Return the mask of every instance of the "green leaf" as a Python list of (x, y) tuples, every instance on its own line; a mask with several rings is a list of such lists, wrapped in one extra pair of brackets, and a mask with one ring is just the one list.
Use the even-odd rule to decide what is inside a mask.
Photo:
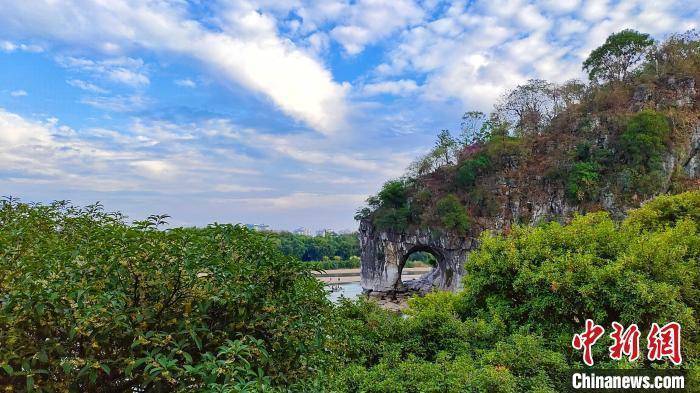
[(33, 377), (32, 376), (28, 376), (26, 380), (27, 391), (32, 392), (34, 389), (34, 384), (35, 382)]
[(195, 342), (196, 345), (199, 350), (203, 349), (202, 348), (201, 341), (199, 338), (191, 328), (189, 331), (190, 335)]
[(14, 371), (13, 367), (8, 364), (3, 364), (5, 365), (0, 366), (9, 376), (13, 375)]

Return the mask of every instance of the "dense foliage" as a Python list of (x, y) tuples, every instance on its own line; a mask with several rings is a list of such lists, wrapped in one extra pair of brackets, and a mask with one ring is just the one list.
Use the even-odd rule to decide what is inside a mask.
[(442, 198), (437, 202), (436, 209), (442, 221), (442, 226), (453, 232), (460, 233), (465, 233), (469, 228), (469, 217), (464, 207), (456, 196), (452, 194), (449, 194)]
[(325, 259), (334, 259), (339, 258), (346, 261), (354, 257), (359, 256), (359, 241), (356, 234), (327, 234), (323, 236), (310, 236), (285, 232), (267, 234), (278, 243), (280, 251), (285, 255), (296, 258), (303, 261), (322, 261)]
[[(413, 300), (406, 319), (380, 310), (371, 304), (346, 302), (338, 310), (345, 327), (340, 340), (330, 346), (347, 358), (348, 366), (332, 376), (329, 383), (334, 392), (559, 392), (568, 390), (567, 369), (583, 367), (581, 353), (570, 348), (573, 334), (581, 332), (586, 318), (591, 318), (608, 329), (614, 320), (626, 325), (637, 322), (645, 338), (652, 323), (679, 322), (682, 326), (683, 367), (689, 369), (689, 379), (697, 381), (700, 367), (700, 191), (673, 196), (661, 196), (632, 213), (620, 224), (601, 211), (577, 217), (568, 225), (549, 223), (534, 227), (515, 227), (508, 236), (486, 232), (481, 235), (481, 247), (471, 254), (465, 267), (469, 273), (465, 278), (463, 291), (456, 293), (434, 293)], [(593, 348), (597, 368), (668, 368), (670, 363), (650, 362), (643, 356), (635, 362), (609, 360), (608, 350), (611, 340), (606, 334)]]
[(255, 391), (276, 386), (292, 386), (317, 372), (314, 359), (321, 350), (322, 324), (330, 309), (321, 284), (312, 276), (308, 267), (294, 258), (284, 257), (267, 237), (238, 226), (213, 225), (200, 229), (191, 228), (157, 229), (162, 216), (128, 225), (119, 214), (104, 213), (99, 205), (77, 208), (61, 201), (48, 205), (31, 205), (5, 199), (0, 208), (0, 386), (47, 391), (127, 391), (144, 387), (151, 391)]
[(666, 145), (670, 135), (670, 127), (667, 119), (664, 115), (652, 110), (644, 110), (631, 117), (627, 125), (626, 129), (621, 135), (621, 151), (625, 159), (630, 165), (637, 166), (642, 166), (649, 170), (658, 169), (661, 160), (661, 156), (666, 149)]
[[(106, 214), (97, 206), (78, 209), (62, 202), (46, 206), (4, 201), (0, 210), (0, 267), (5, 273), (0, 280), (0, 384), (19, 390), (71, 391), (188, 391), (431, 392), (560, 392), (568, 387), (567, 369), (582, 367), (581, 354), (571, 349), (571, 335), (581, 331), (586, 317), (608, 327), (612, 321), (638, 324), (645, 335), (650, 324), (676, 321), (682, 324), (683, 367), (689, 369), (690, 383), (697, 378), (700, 355), (700, 190), (679, 195), (659, 197), (632, 213), (620, 224), (601, 211), (577, 217), (569, 224), (546, 223), (536, 227), (515, 226), (508, 235), (483, 232), (479, 248), (470, 255), (461, 293), (440, 292), (412, 299), (404, 317), (382, 309), (369, 300), (343, 301), (337, 307), (327, 303), (320, 283), (310, 276), (306, 263), (282, 255), (270, 237), (237, 226), (214, 225), (201, 229), (158, 230), (162, 216), (129, 225), (117, 214)], [(668, 367), (667, 362), (611, 361), (607, 356), (607, 335), (594, 348), (596, 367)]]
[(643, 59), (646, 52), (654, 43), (653, 39), (647, 34), (642, 33), (629, 29), (625, 29), (608, 37), (603, 45), (595, 49), (583, 63), (583, 67), (592, 81), (620, 81), (626, 79), (633, 70), (636, 65)]

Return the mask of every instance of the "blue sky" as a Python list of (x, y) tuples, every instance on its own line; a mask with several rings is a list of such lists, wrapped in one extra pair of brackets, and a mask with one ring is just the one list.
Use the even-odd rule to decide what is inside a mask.
[(696, 27), (700, 18), (700, 3), (681, 1), (481, 1), (457, 2), (398, 0), (314, 1), (292, 0), (170, 0), (137, 1), (39, 0), (28, 1), (0, 0), (0, 193), (31, 201), (68, 199), (80, 204), (102, 201), (109, 210), (120, 210), (136, 220), (150, 214), (170, 213), (174, 225), (201, 225), (211, 222), (265, 223), (282, 230), (296, 227), (354, 229), (353, 213), (385, 180), (401, 175), (409, 162), (429, 148), (439, 129), (457, 130), (462, 112), (475, 109), (487, 111), (504, 91), (534, 77), (558, 82), (582, 77), (580, 62), (611, 33), (631, 27), (660, 38)]

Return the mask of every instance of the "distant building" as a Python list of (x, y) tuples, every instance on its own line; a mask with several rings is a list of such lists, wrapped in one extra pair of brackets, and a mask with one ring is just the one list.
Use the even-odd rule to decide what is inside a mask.
[(270, 231), (270, 226), (265, 224), (246, 224), (246, 227), (255, 231), (261, 232), (264, 231), (266, 232)]
[(322, 236), (331, 235), (335, 235), (336, 233), (331, 229), (326, 228), (324, 229), (319, 230), (316, 232), (316, 236)]
[(311, 236), (311, 230), (307, 228), (303, 227), (299, 227), (292, 232), (295, 234), (300, 235)]

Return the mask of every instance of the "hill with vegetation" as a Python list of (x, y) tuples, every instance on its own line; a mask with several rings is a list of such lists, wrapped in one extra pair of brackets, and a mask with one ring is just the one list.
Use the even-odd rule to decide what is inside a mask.
[(459, 138), (446, 130), (440, 131), (434, 149), (414, 162), (402, 178), (387, 182), (377, 195), (367, 199), (368, 206), (359, 210), (355, 218), (370, 221), (378, 228), (401, 231), (411, 228), (430, 228), (475, 236), (484, 229), (507, 229), (513, 224), (568, 219), (574, 214), (604, 210), (621, 219), (625, 211), (656, 195), (698, 188), (700, 184), (700, 111), (696, 86), (700, 76), (700, 37), (696, 32), (674, 35), (657, 44), (647, 35), (628, 29), (609, 37), (584, 63), (590, 82), (573, 81), (557, 84), (541, 80), (531, 80), (504, 94), (490, 114), (474, 111), (464, 113)]

